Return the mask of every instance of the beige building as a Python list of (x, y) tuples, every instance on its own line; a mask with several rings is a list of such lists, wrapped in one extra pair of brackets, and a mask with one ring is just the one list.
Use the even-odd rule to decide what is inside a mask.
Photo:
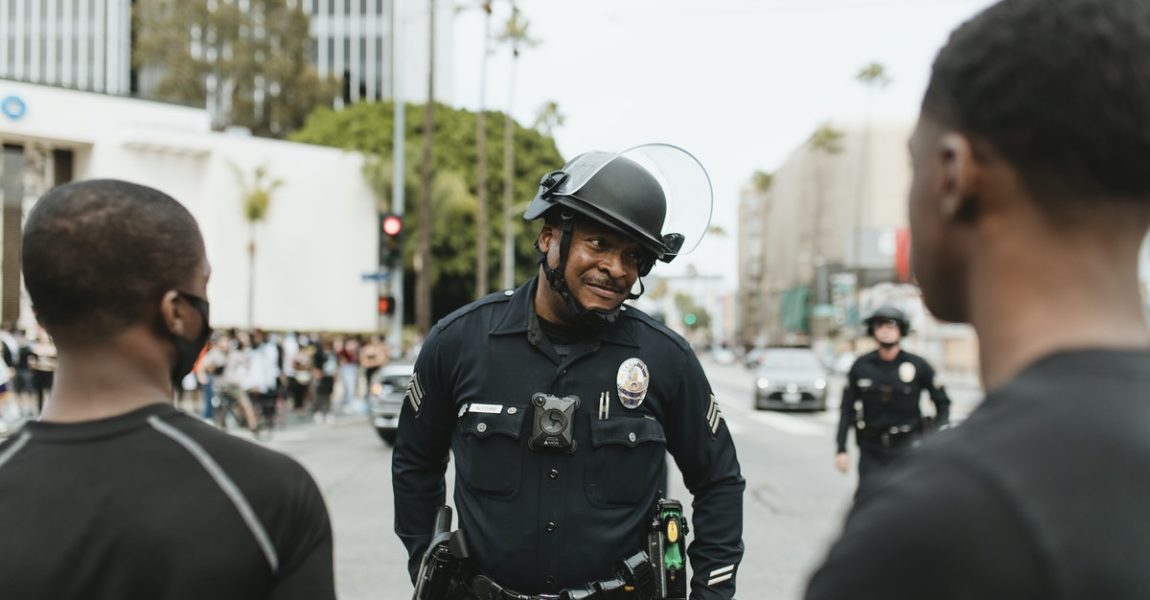
[(877, 124), (871, 127), (833, 127), (842, 134), (819, 151), (809, 141), (795, 149), (774, 172), (769, 186), (747, 185), (740, 201), (738, 245), (740, 272), (737, 326), (742, 343), (755, 345), (808, 343), (829, 352), (866, 349), (859, 321), (881, 304), (890, 302), (907, 311), (915, 331), (907, 345), (948, 370), (969, 374), (976, 365), (974, 337), (971, 328), (939, 323), (924, 310), (917, 289), (909, 283), (906, 199), (912, 175), (906, 144), (914, 124), (899, 124)]
[(745, 342), (777, 342), (811, 333), (812, 314), (830, 331), (857, 322), (857, 311), (853, 306), (856, 288), (897, 280), (896, 257), (900, 230), (906, 230), (905, 199), (910, 177), (905, 143), (911, 128), (909, 124), (840, 129), (842, 136), (826, 150), (817, 150), (808, 142), (795, 149), (774, 173), (768, 189), (745, 188), (740, 204), (739, 258), (740, 262), (739, 325)]

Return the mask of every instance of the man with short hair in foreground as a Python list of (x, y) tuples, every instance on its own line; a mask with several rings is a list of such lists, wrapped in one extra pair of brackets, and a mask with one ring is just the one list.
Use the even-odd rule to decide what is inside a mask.
[(1150, 340), (1138, 276), (1138, 254), (1150, 224), (1150, 3), (1145, 0), (1004, 0), (957, 29), (937, 58), (910, 148), (914, 172), (909, 202), (913, 260), (927, 307), (940, 319), (971, 323), (978, 332), (986, 400), (961, 426), (934, 437), (853, 508), (842, 536), (810, 583), (807, 599), (855, 598), (1108, 599), (1146, 598), (1150, 583)]
[(322, 496), (309, 474), (293, 459), (227, 435), (172, 407), (173, 385), (191, 370), (210, 333), (206, 292), (209, 270), (203, 239), (191, 214), (176, 201), (155, 189), (116, 180), (97, 180), (59, 186), (37, 201), (24, 226), (22, 255), (25, 280), (38, 319), (55, 339), (59, 357), (55, 388), (38, 422), (31, 422), (0, 445), (0, 595), (10, 599), (179, 598), (309, 600), (334, 598), (331, 527)]

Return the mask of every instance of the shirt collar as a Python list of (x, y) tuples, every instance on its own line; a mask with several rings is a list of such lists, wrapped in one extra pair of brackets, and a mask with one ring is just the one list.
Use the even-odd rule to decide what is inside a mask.
[[(489, 333), (491, 335), (504, 335), (526, 333), (530, 339), (535, 335), (543, 335), (538, 324), (538, 317), (534, 308), (534, 298), (539, 281), (538, 275), (525, 283), (513, 292), (502, 317)], [(634, 335), (632, 321), (621, 316), (614, 323), (604, 328), (600, 335), (600, 341), (620, 345), (639, 347)], [(536, 345), (538, 341), (531, 340)], [(624, 306), (623, 311), (629, 310)]]

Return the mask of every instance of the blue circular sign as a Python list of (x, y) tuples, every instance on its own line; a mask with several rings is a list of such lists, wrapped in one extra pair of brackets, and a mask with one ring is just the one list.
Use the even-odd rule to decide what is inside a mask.
[(19, 120), (26, 114), (27, 110), (25, 102), (18, 96), (10, 95), (0, 100), (0, 111), (7, 117), (12, 120)]

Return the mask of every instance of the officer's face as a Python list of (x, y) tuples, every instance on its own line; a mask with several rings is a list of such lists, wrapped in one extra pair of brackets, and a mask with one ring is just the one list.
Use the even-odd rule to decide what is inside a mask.
[(911, 234), (911, 265), (923, 294), (925, 304), (937, 318), (954, 322), (967, 321), (966, 290), (967, 252), (971, 245), (971, 227), (965, 211), (972, 203), (967, 180), (972, 159), (969, 144), (963, 136), (948, 131), (924, 112), (921, 116), (909, 144), (913, 173), (909, 197), (909, 218)]
[(874, 337), (880, 344), (889, 345), (898, 344), (901, 339), (901, 330), (897, 322), (892, 320), (878, 321), (874, 326)]
[[(644, 256), (642, 247), (627, 237), (593, 223), (580, 221), (574, 230), (568, 256), (565, 278), (569, 290), (584, 307), (591, 309), (614, 310), (624, 301), (638, 278), (640, 259)], [(553, 268), (559, 264), (561, 231), (546, 225), (540, 237), (540, 246), (547, 254), (549, 265)]]

